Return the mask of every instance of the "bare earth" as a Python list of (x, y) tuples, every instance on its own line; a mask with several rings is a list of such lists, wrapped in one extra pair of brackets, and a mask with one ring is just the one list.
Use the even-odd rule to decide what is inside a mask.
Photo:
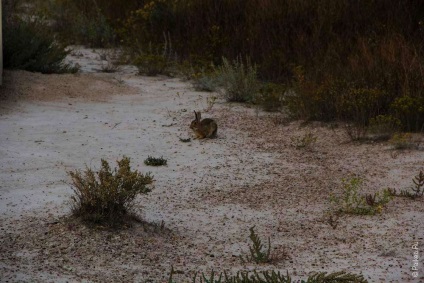
[[(100, 73), (99, 55), (88, 49), (80, 49), (69, 59), (82, 65), (82, 73), (74, 75), (44, 75), (18, 71), (5, 71), (4, 85), (0, 89), (0, 282), (166, 282), (172, 265), (178, 273), (173, 278), (178, 282), (189, 282), (195, 272), (226, 271), (233, 274), (240, 270), (273, 270), (287, 271), (297, 280), (314, 271), (344, 271), (362, 274), (371, 282), (424, 282), (423, 256), (424, 250), (424, 210), (423, 199), (413, 201), (405, 198), (395, 198), (381, 214), (374, 216), (343, 216), (334, 230), (327, 222), (330, 193), (340, 194), (341, 179), (359, 175), (365, 182), (362, 193), (372, 193), (387, 187), (403, 189), (411, 186), (413, 177), (424, 168), (424, 150), (394, 151), (388, 143), (351, 143), (342, 127), (334, 128), (327, 124), (312, 123), (305, 126), (298, 121), (277, 125), (275, 115), (219, 100), (202, 116), (216, 118), (219, 126), (217, 139), (193, 140), (188, 144), (179, 140), (193, 135), (188, 127), (193, 117), (193, 110), (206, 110), (208, 93), (195, 92), (189, 83), (174, 78), (138, 76), (134, 67), (128, 66), (113, 74)], [(140, 196), (136, 207), (146, 222), (121, 231), (94, 230), (67, 219), (72, 191), (67, 171), (89, 167), (99, 168), (101, 158), (107, 159), (113, 167), (123, 155), (130, 156), (132, 167), (142, 172), (151, 171), (155, 177), (154, 190), (148, 195)], [(269, 264), (243, 263), (239, 257), (249, 254), (249, 229), (253, 225), (265, 244), (269, 236), (276, 260)], [(142, 163), (148, 155), (167, 158), (167, 167), (149, 168)], [(419, 278), (412, 278), (413, 253), (412, 244), (419, 242), (420, 255)], [(318, 138), (310, 148), (296, 148), (293, 143), (310, 132)], [(424, 140), (423, 135), (415, 137)]]

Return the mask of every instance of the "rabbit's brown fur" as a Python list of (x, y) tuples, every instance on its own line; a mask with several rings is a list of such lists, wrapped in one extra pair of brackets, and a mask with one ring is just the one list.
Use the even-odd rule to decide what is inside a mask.
[(194, 111), (195, 115), (195, 120), (192, 121), (190, 127), (194, 132), (196, 136), (196, 138), (200, 139), (207, 138), (212, 138), (216, 137), (217, 133), (217, 129), (218, 127), (216, 121), (212, 119), (208, 118), (201, 120), (201, 113), (199, 112)]

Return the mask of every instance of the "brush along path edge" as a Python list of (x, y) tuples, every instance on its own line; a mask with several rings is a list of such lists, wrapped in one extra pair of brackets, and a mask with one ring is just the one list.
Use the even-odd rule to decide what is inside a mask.
[[(242, 270), (277, 270), (290, 273), (293, 279), (304, 278), (312, 271), (348, 271), (362, 274), (371, 282), (414, 282), (409, 270), (413, 260), (410, 246), (424, 231), (422, 200), (412, 201), (405, 198), (395, 198), (383, 213), (372, 216), (341, 216), (334, 230), (324, 218), (330, 201), (325, 197), (332, 193), (339, 193), (342, 178), (359, 175), (364, 179), (364, 193), (372, 194), (383, 188), (407, 188), (424, 164), (424, 151), (402, 151), (395, 159), (390, 154), (391, 146), (385, 143), (359, 144), (350, 142), (343, 129), (332, 129), (324, 124), (310, 124), (304, 128), (299, 121), (277, 126), (273, 116), (239, 104), (226, 103), (220, 99), (208, 113), (219, 124), (220, 132), (216, 139), (193, 140), (189, 143), (181, 143), (180, 138), (194, 137), (189, 125), (193, 118), (192, 109), (205, 109), (207, 93), (194, 92), (189, 84), (174, 78), (138, 76), (136, 67), (124, 66), (115, 74), (93, 73), (102, 66), (97, 54), (88, 49), (79, 49), (77, 58), (69, 57), (81, 65), (82, 73), (75, 75), (45, 75), (6, 71), (4, 83), (15, 81), (15, 87), (1, 89), (0, 124), (0, 180), (0, 273), (3, 280), (41, 282), (55, 281), (128, 282), (166, 282), (172, 265), (175, 271), (175, 282), (190, 282), (195, 272), (236, 272)], [(93, 230), (64, 218), (70, 209), (67, 203), (72, 192), (66, 172), (97, 165), (102, 157), (112, 165), (124, 155), (130, 156), (132, 168), (155, 175), (152, 192), (137, 198), (135, 207), (145, 221), (119, 231)], [(242, 263), (239, 256), (249, 254), (249, 228), (255, 225), (255, 231), (261, 239), (272, 239), (272, 255), (287, 252), (291, 257), (267, 264)], [(292, 147), (292, 137), (303, 136), (312, 130), (317, 139), (312, 149), (305, 150)], [(167, 157), (167, 166), (152, 167), (143, 164), (148, 155)], [(5, 89), (16, 94), (10, 98)]]

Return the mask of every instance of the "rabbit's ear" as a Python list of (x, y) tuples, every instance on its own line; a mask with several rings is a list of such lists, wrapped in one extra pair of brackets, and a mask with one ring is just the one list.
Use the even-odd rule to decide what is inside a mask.
[(198, 121), (199, 119), (198, 120), (198, 115), (196, 111), (194, 111), (195, 116), (195, 120)]
[(201, 118), (201, 112), (200, 111), (196, 113), (198, 114), (196, 116), (198, 121), (200, 122)]

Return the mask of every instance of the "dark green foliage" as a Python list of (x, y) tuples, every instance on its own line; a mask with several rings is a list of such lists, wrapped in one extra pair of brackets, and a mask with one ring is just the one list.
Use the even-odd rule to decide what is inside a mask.
[(140, 194), (146, 194), (152, 190), (147, 185), (153, 182), (153, 178), (149, 173), (144, 175), (140, 173), (136, 170), (132, 171), (130, 165), (130, 159), (124, 156), (122, 160), (117, 161), (118, 169), (111, 170), (107, 161), (101, 159), (101, 168), (97, 173), (87, 167), (85, 172), (77, 171), (67, 173), (72, 177), (73, 185), (72, 187), (76, 195), (72, 196), (73, 214), (89, 222), (114, 226), (125, 222), (126, 218), (131, 217), (132, 207), (136, 196)]
[(379, 115), (369, 120), (368, 132), (371, 136), (371, 139), (376, 140), (388, 140), (396, 133), (401, 129), (401, 124), (400, 120), (390, 115)]
[(75, 23), (71, 26), (72, 28), (71, 32), (74, 34), (74, 38), (78, 39), (79, 43), (87, 45), (91, 47), (107, 47), (113, 44), (115, 40), (115, 32), (109, 24), (104, 16), (99, 12), (93, 17), (87, 17), (83, 14), (78, 14), (75, 19)]
[(22, 19), (15, 17), (11, 17), (3, 22), (4, 27), (3, 32), (3, 48), (4, 68), (9, 69), (21, 69), (33, 72), (50, 73), (74, 73), (78, 71), (77, 68), (62, 62), (70, 51), (65, 51), (64, 46), (57, 43), (53, 34), (49, 31), (47, 26), (42, 20), (26, 19)]
[(264, 83), (260, 88), (257, 96), (254, 102), (257, 104), (261, 105), (264, 111), (272, 112), (276, 112), (281, 110), (283, 106), (283, 99), (287, 89), (284, 85), (280, 84), (270, 83)]
[(149, 156), (148, 157), (144, 162), (146, 165), (151, 166), (163, 166), (167, 164), (167, 160), (162, 157), (158, 158), (153, 157)]
[[(204, 273), (197, 281), (197, 272), (192, 281), (194, 283), (198, 282), (203, 283), (289, 283), (293, 282), (288, 273), (284, 275), (279, 272), (273, 271), (265, 271), (259, 272), (255, 271), (251, 272), (239, 272), (234, 276), (230, 276), (225, 273), (223, 278), (221, 273), (218, 278), (213, 270), (208, 279)], [(309, 276), (306, 281), (302, 280), (301, 283), (367, 283), (368, 281), (361, 275), (357, 275), (341, 271), (332, 273), (323, 272), (315, 273)], [(172, 278), (174, 271), (172, 268), (168, 283), (175, 283)]]
[[(257, 65), (259, 78), (269, 81), (291, 83), (295, 92), (289, 105), (294, 115), (305, 119), (330, 120), (341, 119), (367, 127), (370, 118), (380, 115), (391, 115), (400, 120), (403, 129), (410, 131), (420, 131), (424, 125), (424, 91), (422, 87), (424, 80), (424, 50), (421, 45), (424, 32), (424, 2), (419, 0), (398, 1), (394, 0), (359, 1), (337, 0), (312, 1), (306, 0), (271, 0), (267, 1), (249, 0), (222, 1), (202, 0), (175, 1), (162, 0), (142, 4), (124, 23), (122, 36), (129, 45), (133, 42), (158, 44), (162, 41), (161, 32), (168, 31), (174, 43), (173, 48), (182, 60), (200, 57), (217, 65), (221, 65), (223, 56), (231, 61), (239, 57), (241, 51)], [(300, 66), (304, 71), (304, 82), (299, 81), (296, 72)], [(233, 95), (230, 90), (231, 97), (243, 100), (252, 98), (244, 95)]]
[[(288, 108), (295, 118), (327, 121), (342, 120), (353, 125), (349, 131), (353, 139), (362, 139), (372, 118), (382, 115), (391, 116), (399, 122), (401, 130), (416, 132), (424, 130), (424, 50), (421, 45), (424, 34), (424, 0), (377, 0), (373, 1), (325, 0), (320, 1), (300, 0), (225, 0), (221, 1), (205, 0), (176, 1), (172, 0), (128, 0), (124, 1), (112, 0), (52, 0), (49, 15), (56, 30), (77, 41), (92, 45), (104, 45), (119, 42), (131, 48), (141, 73), (154, 75), (160, 73), (170, 74), (169, 65), (178, 62), (207, 62), (230, 71), (224, 77), (225, 96), (230, 101), (262, 101), (265, 109), (276, 111), (281, 107), (280, 102)], [(265, 92), (257, 95), (257, 85), (254, 79), (242, 79), (240, 69), (233, 62), (240, 57), (240, 51), (243, 58), (250, 58), (259, 79), (280, 83), (291, 88), (281, 98), (278, 92)], [(215, 80), (199, 76), (194, 86), (199, 89), (216, 90)], [(168, 44), (172, 38), (172, 58), (159, 52), (151, 52), (149, 46), (160, 47), (164, 45), (164, 32)], [(227, 58), (230, 66), (221, 58)], [(246, 69), (246, 74), (254, 74)]]
[(411, 188), (414, 193), (415, 197), (422, 197), (424, 194), (424, 173), (423, 171), (419, 171), (421, 172), (416, 176), (415, 176), (413, 180), (414, 186)]
[[(69, 0), (55, 0), (44, 3), (42, 10), (52, 22), (52, 30), (57, 33), (62, 41), (71, 44), (83, 44), (92, 47), (108, 47), (116, 43), (116, 38), (115, 31), (111, 23), (114, 20), (108, 20), (107, 16), (102, 8), (106, 5), (109, 5), (112, 0), (93, 0), (89, 1)], [(118, 10), (120, 8), (114, 7)]]
[[(254, 226), (249, 229), (250, 231), (250, 235), (249, 237), (252, 242), (252, 246), (249, 247), (250, 254), (251, 255), (246, 257), (246, 261), (252, 261), (256, 263), (269, 263), (272, 259), (270, 255), (271, 251), (270, 237), (269, 239), (268, 237), (268, 249), (264, 252), (264, 247), (260, 239), (254, 230), (255, 226)], [(243, 257), (242, 259), (241, 257), (242, 261), (244, 261)]]
[(279, 272), (271, 271), (264, 271), (259, 273), (255, 271), (251, 273), (247, 272), (240, 272), (238, 273), (234, 276), (228, 277), (226, 274), (225, 278), (225, 282), (232, 283), (246, 283), (244, 282), (251, 283), (290, 283), (292, 282), (290, 277), (287, 272), (286, 276), (283, 275)]
[(156, 76), (161, 74), (164, 75), (168, 75), (170, 74), (169, 70), (170, 62), (167, 57), (159, 54), (142, 54), (144, 55), (140, 55), (135, 59), (135, 63), (139, 71), (139, 74), (141, 74), (149, 76)]
[[(221, 273), (220, 273), (218, 278), (217, 279), (216, 275), (214, 271), (212, 271), (207, 279), (206, 275), (203, 272), (201, 277), (199, 277), (199, 282), (202, 283), (220, 283), (222, 282), (222, 278), (223, 274)], [(196, 273), (193, 279), (193, 282), (197, 282), (197, 273)]]

